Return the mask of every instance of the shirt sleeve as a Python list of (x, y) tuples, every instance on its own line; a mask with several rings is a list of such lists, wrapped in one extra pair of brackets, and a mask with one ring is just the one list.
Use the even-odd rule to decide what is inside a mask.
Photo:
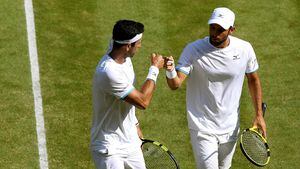
[(247, 64), (246, 73), (251, 73), (257, 71), (259, 67), (255, 53), (252, 46), (249, 43), (250, 47), (249, 45), (248, 57), (248, 61)]
[(177, 70), (187, 75), (189, 75), (191, 70), (192, 70), (192, 53), (190, 45), (187, 45), (184, 49), (182, 53), (181, 54), (180, 58), (176, 67), (176, 71)]
[(104, 90), (113, 95), (119, 99), (123, 99), (128, 95), (134, 90), (134, 88), (133, 84), (130, 83), (124, 74), (120, 69), (115, 68), (111, 68), (106, 70), (107, 81), (102, 87)]

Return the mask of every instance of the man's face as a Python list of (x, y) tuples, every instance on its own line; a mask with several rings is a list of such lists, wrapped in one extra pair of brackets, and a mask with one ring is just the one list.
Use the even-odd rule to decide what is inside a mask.
[(215, 46), (219, 46), (221, 44), (226, 41), (230, 33), (230, 29), (226, 30), (224, 28), (217, 24), (210, 24), (209, 27), (210, 42)]
[(140, 47), (141, 49), (142, 43), (142, 39), (141, 39), (137, 41), (136, 41), (134, 45), (133, 44), (130, 46), (129, 55), (131, 57), (133, 57), (136, 52), (137, 52)]

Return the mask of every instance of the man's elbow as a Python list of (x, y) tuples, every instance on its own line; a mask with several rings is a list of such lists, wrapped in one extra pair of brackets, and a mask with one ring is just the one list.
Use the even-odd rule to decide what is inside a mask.
[(171, 90), (175, 90), (179, 88), (180, 86), (180, 84), (168, 84), (168, 85)]
[(179, 86), (169, 86), (171, 90), (175, 90), (179, 88)]
[(179, 88), (180, 87), (182, 83), (181, 83), (180, 79), (175, 80), (177, 79), (174, 79), (170, 80), (172, 79), (167, 79), (167, 82), (168, 86), (171, 90), (175, 90)]

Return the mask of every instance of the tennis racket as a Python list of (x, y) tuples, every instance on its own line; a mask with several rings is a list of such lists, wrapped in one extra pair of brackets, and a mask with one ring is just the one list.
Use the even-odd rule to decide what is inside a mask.
[(174, 156), (168, 149), (167, 147), (156, 141), (146, 139), (142, 139), (142, 149), (147, 169), (179, 169), (179, 165)]
[[(270, 159), (270, 150), (266, 140), (262, 135), (258, 129), (253, 127), (254, 128), (249, 128), (244, 130), (241, 135), (240, 140), (240, 147), (243, 153), (249, 161), (253, 163), (254, 165), (262, 167), (268, 164)], [(263, 114), (264, 116), (267, 106), (264, 102), (262, 105)]]

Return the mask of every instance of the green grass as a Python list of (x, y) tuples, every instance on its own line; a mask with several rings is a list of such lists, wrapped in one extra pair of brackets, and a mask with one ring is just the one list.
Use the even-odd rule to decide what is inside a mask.
[(36, 144), (35, 120), (34, 116), (32, 91), (31, 86), (31, 78), (28, 52), (26, 26), (24, 14), (23, 3), (21, 0), (12, 1), (6, 0), (2, 0), (0, 7), (0, 56), (1, 60), (0, 67), (0, 89), (1, 87), (0, 96), (1, 100), (0, 107), (0, 124), (1, 128), (0, 133), (0, 168), (38, 168), (38, 152)]
[[(264, 99), (269, 106), (266, 116), (268, 127), (268, 136), (271, 148), (271, 163), (265, 168), (297, 168), (300, 164), (298, 160), (300, 156), (298, 149), (300, 145), (297, 129), (299, 125), (299, 87), (298, 83), (299, 75), (299, 54), (300, 32), (299, 28), (300, 4), (297, 0), (253, 1), (231, 1), (222, 2), (207, 0), (198, 1), (194, 0), (179, 1), (175, 0), (129, 0), (125, 1), (119, 0), (50, 0), (39, 1), (33, 0), (36, 28), (46, 132), (49, 163), (50, 168), (93, 168), (89, 148), (92, 107), (91, 106), (91, 85), (93, 73), (98, 61), (106, 50), (114, 23), (118, 20), (124, 18), (137, 20), (145, 24), (145, 31), (143, 39), (143, 46), (133, 59), (137, 82), (136, 87), (139, 88), (144, 81), (150, 65), (149, 57), (151, 52), (159, 52), (166, 55), (173, 55), (177, 61), (182, 50), (187, 43), (206, 36), (208, 32), (207, 20), (212, 10), (218, 6), (229, 6), (236, 14), (236, 36), (251, 42), (257, 55), (260, 65), (259, 71), (264, 91)], [(2, 0), (0, 19), (0, 26), (1, 90), (0, 95), (2, 99), (0, 106), (1, 113), (0, 150), (0, 168), (38, 168), (38, 157), (29, 60), (27, 46), (26, 28), (23, 1), (19, 0), (15, 1)], [(137, 110), (137, 114), (145, 137), (157, 140), (166, 145), (175, 155), (183, 169), (194, 169), (195, 165), (190, 143), (185, 110), (185, 85), (175, 91), (171, 91), (165, 82), (164, 71), (161, 71), (152, 103), (148, 109), (144, 111)], [(241, 99), (242, 105), (241, 124), (242, 128), (250, 127), (253, 116), (253, 111), (246, 84)], [(233, 168), (243, 169), (254, 168), (242, 155), (238, 147), (233, 160)]]

